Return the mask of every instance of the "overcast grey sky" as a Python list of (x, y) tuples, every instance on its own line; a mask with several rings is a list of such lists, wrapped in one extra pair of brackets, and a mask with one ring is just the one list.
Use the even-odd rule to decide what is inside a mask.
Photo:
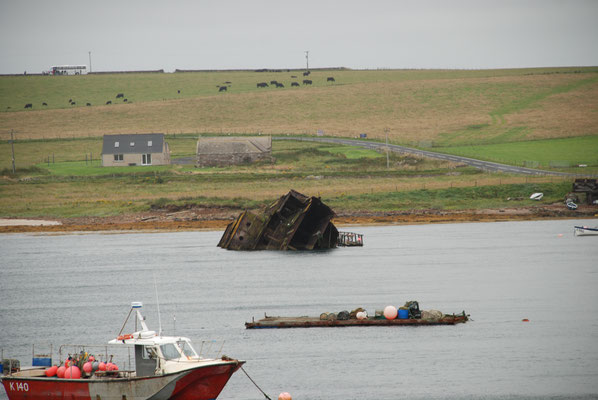
[(454, 68), (463, 69), (598, 65), (598, 0), (513, 0), (503, 1), (465, 0), (413, 1), (391, 0), (303, 0), (299, 1), (267, 0), (240, 1), (220, 0), (0, 0), (0, 73), (42, 72), (53, 65), (72, 64), (88, 64), (90, 50), (93, 71), (162, 69), (169, 71), (184, 69), (299, 68), (305, 66), (305, 50), (309, 50), (310, 67), (389, 68)]

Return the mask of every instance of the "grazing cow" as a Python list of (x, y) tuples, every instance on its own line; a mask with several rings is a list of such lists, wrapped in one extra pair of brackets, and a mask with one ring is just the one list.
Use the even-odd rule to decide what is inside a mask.
[(71, 99), (70, 98), (68, 102), (70, 103), (68, 104), (72, 103), (73, 100)]
[(268, 84), (265, 82), (261, 82), (256, 84), (257, 88), (263, 88), (268, 87)]
[(227, 81), (223, 83), (225, 83), (225, 84), (229, 85), (233, 82)]
[(91, 103), (87, 102), (89, 103), (86, 103), (86, 106), (91, 106)]
[(219, 88), (219, 92), (222, 92), (227, 91), (227, 86), (220, 86)]
[(335, 81), (334, 77), (327, 77), (327, 82), (335, 82)]
[(45, 102), (42, 103), (43, 106), (47, 106), (48, 104)]
[(304, 81), (303, 79), (303, 84), (306, 85), (310, 85), (312, 84), (312, 80), (309, 80), (305, 79)]
[(122, 93), (118, 93), (116, 96), (117, 100), (119, 98), (124, 98), (124, 94)]
[(71, 104), (72, 106), (77, 104), (76, 103), (76, 102), (73, 101)]
[(110, 100), (106, 102), (106, 105), (112, 104), (112, 103)]
[(277, 88), (284, 88), (284, 84), (280, 83), (277, 82), (276, 85)]
[(26, 104), (25, 104), (24, 108), (32, 108), (32, 103), (28, 103)]
[(292, 82), (291, 84), (292, 88), (294, 86), (298, 86), (296, 87), (300, 86), (298, 82)]
[(290, 77), (292, 78), (296, 78), (298, 77), (294, 75), (292, 76)]
[(126, 98), (122, 100), (124, 101), (122, 102), (128, 102), (128, 99)]
[(310, 75), (310, 71), (305, 71), (304, 73), (303, 71), (303, 76), (307, 76)]
[(275, 80), (271, 80), (273, 81), (270, 81), (271, 86), (272, 85), (276, 85), (278, 82)]
[(180, 94), (180, 90), (177, 90), (177, 93)]

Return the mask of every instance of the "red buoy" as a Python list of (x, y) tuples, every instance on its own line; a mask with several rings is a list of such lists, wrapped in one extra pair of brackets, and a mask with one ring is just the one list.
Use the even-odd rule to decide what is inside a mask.
[(101, 371), (106, 371), (106, 364), (104, 362), (100, 362), (98, 368)]
[(88, 361), (88, 362), (85, 363), (82, 368), (85, 373), (90, 374), (92, 371), (92, 363)]
[(66, 368), (65, 366), (62, 366), (58, 368), (56, 374), (58, 378), (64, 378), (64, 376)]
[(529, 319), (525, 318), (521, 320), (523, 321), (521, 322), (529, 322)]
[(47, 377), (51, 377), (56, 375), (58, 368), (57, 366), (53, 366), (45, 370), (45, 374)]
[(76, 366), (70, 366), (65, 370), (64, 374), (64, 378), (67, 379), (80, 379), (81, 377), (81, 373), (80, 369)]
[(92, 362), (95, 361), (95, 357), (92, 355), (91, 354), (88, 358), (88, 361)]

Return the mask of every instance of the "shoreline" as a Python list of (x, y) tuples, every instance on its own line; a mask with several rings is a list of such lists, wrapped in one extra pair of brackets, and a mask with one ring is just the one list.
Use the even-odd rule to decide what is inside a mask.
[[(163, 210), (154, 210), (142, 213), (106, 217), (38, 218), (3, 218), (4, 224), (0, 224), (0, 233), (63, 233), (86, 232), (168, 232), (203, 230), (218, 231), (223, 229), (244, 210), (200, 209), (186, 209), (181, 211)], [(387, 212), (361, 211), (339, 211), (332, 222), (340, 229), (356, 226), (385, 225), (404, 225), (450, 223), (494, 222), (544, 220), (592, 218), (598, 218), (598, 206), (580, 206), (576, 211), (570, 211), (561, 203), (531, 207), (469, 210), (418, 210)], [(10, 223), (14, 220), (15, 224)]]

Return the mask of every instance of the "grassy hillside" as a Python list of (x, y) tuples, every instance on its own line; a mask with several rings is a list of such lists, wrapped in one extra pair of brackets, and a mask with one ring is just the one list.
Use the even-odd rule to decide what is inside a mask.
[[(464, 145), (489, 144), (541, 139), (598, 135), (598, 68), (572, 68), (462, 71), (423, 70), (341, 71), (314, 71), (309, 77), (313, 82), (311, 86), (290, 87), (292, 81), (301, 82), (303, 78), (299, 72), (206, 72), (163, 74), (122, 74), (61, 77), (37, 76), (0, 77), (0, 136), (5, 139), (13, 128), (19, 138), (52, 138), (101, 136), (106, 133), (162, 132), (167, 133), (226, 133), (313, 134), (319, 129), (330, 135), (351, 136), (366, 132), (369, 137), (384, 138), (384, 128), (389, 128), (391, 142), (412, 145), (440, 147)], [(286, 88), (256, 88), (256, 82), (282, 81)], [(226, 93), (219, 93), (216, 86), (231, 82)], [(123, 92), (129, 103), (114, 97)], [(33, 109), (23, 109), (25, 103), (33, 103)], [(334, 76), (335, 83), (327, 82), (327, 76)], [(68, 105), (69, 98), (77, 102), (76, 106)], [(104, 105), (109, 100), (115, 104)]]

